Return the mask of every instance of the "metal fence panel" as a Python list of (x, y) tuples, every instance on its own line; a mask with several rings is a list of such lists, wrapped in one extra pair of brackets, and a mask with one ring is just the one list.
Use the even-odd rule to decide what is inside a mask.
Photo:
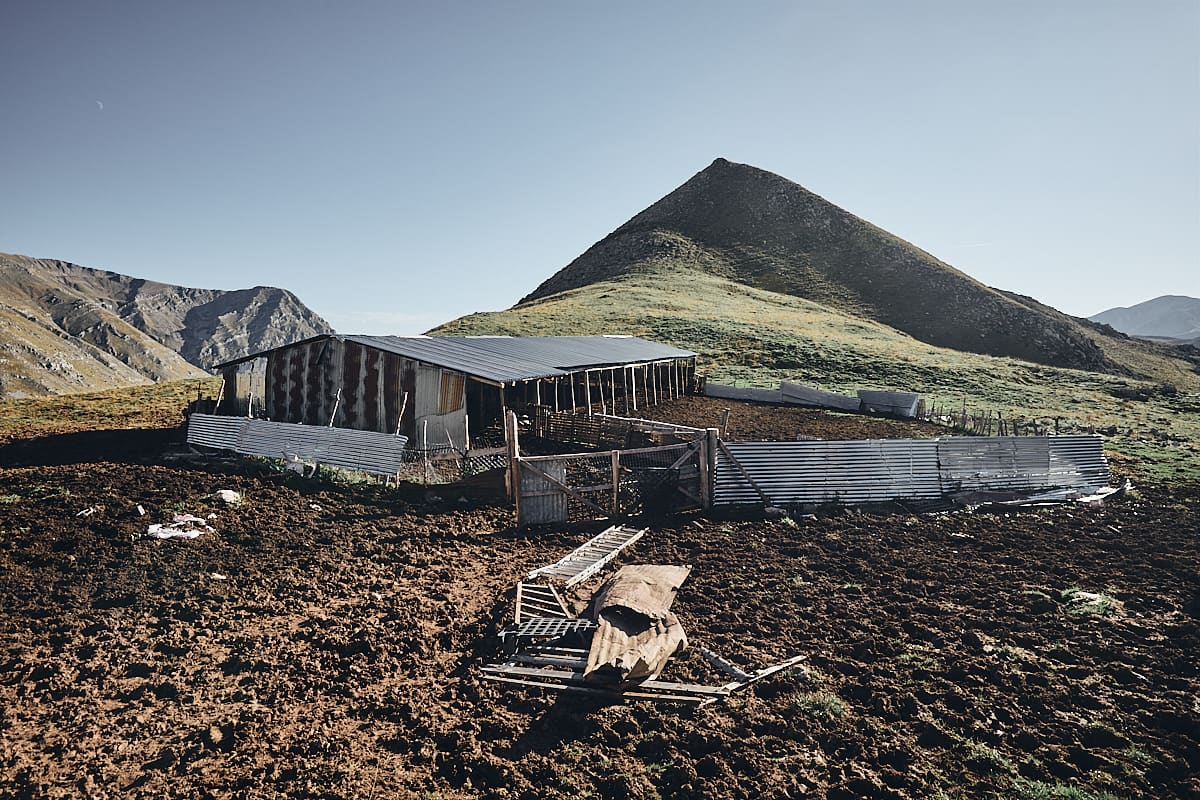
[(761, 388), (737, 387), (712, 383), (706, 383), (704, 392), (706, 396), (717, 398), (772, 403), (783, 403), (783, 395), (781, 391)]
[(191, 414), (188, 420), (187, 439), (189, 444), (225, 450), (237, 450), (242, 431), (249, 420), (245, 417), (224, 416), (201, 414)]
[(1042, 437), (947, 437), (942, 439), (778, 442), (728, 442), (718, 456), (713, 503), (719, 505), (764, 503), (780, 506), (831, 503), (845, 504), (930, 499), (965, 491), (1010, 491), (1033, 492), (1060, 489), (1091, 493), (1108, 485), (1109, 472), (1099, 435)]
[(886, 502), (891, 500), (933, 498), (940, 497), (935, 440), (864, 440), (860, 441), (742, 442), (725, 443), (729, 456), (723, 450), (718, 456), (713, 503), (723, 505), (762, 502), (761, 492), (770, 504), (784, 507), (801, 504)]
[(232, 450), (243, 454), (274, 458), (295, 457), (299, 459), (347, 469), (382, 475), (395, 475), (404, 463), (407, 437), (369, 431), (275, 422), (248, 418), (193, 414), (188, 420), (188, 443)]

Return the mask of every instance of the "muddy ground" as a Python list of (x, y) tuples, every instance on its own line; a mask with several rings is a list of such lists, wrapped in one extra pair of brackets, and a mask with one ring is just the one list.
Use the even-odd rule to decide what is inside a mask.
[(785, 441), (808, 438), (829, 440), (850, 439), (924, 438), (945, 435), (945, 430), (931, 423), (854, 413), (833, 412), (790, 405), (776, 405), (698, 396), (685, 396), (665, 404), (636, 412), (636, 416), (681, 425), (704, 428), (713, 427), (721, 429), (724, 420), (723, 438), (729, 441)]
[[(750, 669), (803, 653), (806, 665), (707, 709), (644, 703), (609, 705), (575, 697), (507, 690), (479, 679), (522, 574), (567, 552), (602, 524), (532, 532), (512, 530), (509, 508), (461, 500), (451, 492), (312, 482), (247, 463), (165, 460), (168, 433), (118, 432), (13, 442), (0, 448), (0, 730), (0, 797), (814, 797), (818, 798), (1193, 797), (1200, 794), (1200, 487), (1148, 488), (1107, 507), (1062, 507), (1008, 514), (872, 515), (841, 513), (772, 522), (684, 517), (656, 521), (620, 561), (695, 565), (674, 606), (694, 646), (668, 667), (663, 679), (722, 682), (694, 651), (703, 644)], [(181, 512), (211, 515), (214, 532), (188, 542), (143, 539), (146, 526)], [(240, 491), (245, 502), (227, 507), (209, 495), (223, 487)], [(1089, 606), (1072, 599), (1074, 588), (1104, 596)]]

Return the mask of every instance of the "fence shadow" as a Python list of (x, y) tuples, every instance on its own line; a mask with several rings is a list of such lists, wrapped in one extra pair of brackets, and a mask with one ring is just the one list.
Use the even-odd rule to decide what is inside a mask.
[(51, 435), (14, 441), (0, 447), (0, 467), (54, 466), (100, 462), (141, 463), (160, 461), (164, 450), (171, 445), (182, 444), (184, 440), (184, 428), (148, 428), (140, 429), (95, 430)]

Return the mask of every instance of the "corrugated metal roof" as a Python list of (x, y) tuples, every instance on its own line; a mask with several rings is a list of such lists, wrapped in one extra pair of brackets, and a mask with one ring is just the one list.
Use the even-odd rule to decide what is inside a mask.
[[(443, 367), (494, 382), (507, 382), (563, 375), (585, 368), (613, 366), (695, 356), (692, 352), (632, 336), (567, 336), (521, 337), (496, 336), (457, 337), (333, 335), (334, 338), (393, 353), (428, 364)], [(230, 366), (270, 351), (266, 351), (214, 367)]]

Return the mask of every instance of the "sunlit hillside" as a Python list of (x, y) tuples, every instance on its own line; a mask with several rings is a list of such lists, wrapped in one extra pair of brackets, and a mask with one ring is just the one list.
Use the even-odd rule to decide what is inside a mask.
[(940, 408), (1000, 413), (1007, 419), (1037, 419), (1069, 429), (1092, 428), (1108, 433), (1116, 462), (1133, 455), (1143, 462), (1136, 470), (1147, 477), (1164, 477), (1178, 471), (1200, 473), (1200, 377), (1187, 361), (1149, 352), (1139, 346), (1100, 336), (1127, 361), (1133, 357), (1148, 380), (1053, 367), (1012, 359), (967, 353), (931, 346), (889, 327), (792, 296), (752, 288), (705, 271), (676, 269), (670, 274), (647, 270), (531, 301), (507, 311), (475, 314), (444, 324), (430, 333), (448, 335), (504, 334), (529, 335), (625, 333), (645, 336), (699, 352), (701, 370), (713, 381), (770, 387), (785, 379), (836, 391), (878, 387), (918, 391)]

